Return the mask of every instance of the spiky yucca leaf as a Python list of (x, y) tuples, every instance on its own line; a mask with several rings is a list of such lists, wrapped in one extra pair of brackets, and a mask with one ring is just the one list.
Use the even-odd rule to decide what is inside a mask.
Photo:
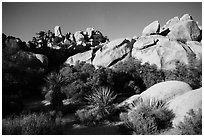
[(114, 95), (114, 93), (110, 91), (110, 89), (106, 87), (101, 87), (97, 89), (96, 89), (94, 93), (91, 95), (85, 98), (88, 100), (88, 101), (91, 107), (92, 106), (94, 108), (98, 108), (98, 112), (101, 117), (105, 117), (109, 115), (114, 108), (113, 109), (113, 104), (112, 104), (117, 95)]
[(112, 103), (113, 101), (117, 96), (118, 95), (113, 95), (114, 93), (110, 91), (110, 89), (106, 87), (101, 87), (97, 89), (96, 89), (94, 93), (91, 95), (85, 98), (89, 101), (89, 103), (93, 105), (106, 106)]

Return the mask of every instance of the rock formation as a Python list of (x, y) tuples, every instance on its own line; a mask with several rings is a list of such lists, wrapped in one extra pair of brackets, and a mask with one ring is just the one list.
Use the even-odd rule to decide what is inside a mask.
[(112, 41), (109, 43), (105, 45), (99, 50), (96, 53), (96, 55), (93, 61), (93, 65), (97, 67), (100, 66), (110, 67), (111, 66), (117, 62), (124, 59), (130, 53), (131, 47), (130, 43), (130, 39), (126, 39), (122, 38), (120, 39), (119, 39)]
[(142, 31), (142, 35), (146, 36), (144, 35), (150, 35), (158, 33), (160, 30), (160, 25), (158, 21), (155, 21), (153, 22), (144, 28), (143, 33)]
[(194, 90), (186, 83), (179, 81), (168, 81), (164, 82), (158, 83), (148, 89), (140, 94), (135, 95), (129, 98), (117, 105), (117, 108), (120, 108), (128, 106), (131, 109), (135, 109), (133, 108), (138, 106), (136, 106), (132, 107), (132, 103), (135, 101), (136, 101), (141, 98), (144, 100), (148, 100), (157, 99), (162, 100), (167, 102), (167, 107), (175, 113), (175, 117), (173, 120), (173, 125), (174, 127), (179, 124), (180, 121), (183, 121), (184, 118), (190, 110), (191, 109), (195, 110), (196, 112), (200, 107), (202, 110), (202, 88)]
[(157, 99), (161, 100), (168, 101), (180, 95), (192, 90), (192, 89), (187, 83), (179, 81), (164, 81), (166, 82), (161, 82), (157, 84), (154, 85), (143, 92), (141, 94), (132, 96), (119, 104), (118, 107), (122, 107), (124, 105), (130, 105), (135, 100), (140, 97), (141, 98), (145, 100), (146, 99)]
[(176, 97), (177, 96), (185, 93), (192, 90), (192, 89), (187, 83), (179, 81), (164, 81), (166, 82), (161, 82), (156, 84), (149, 88), (145, 91), (140, 94), (140, 97), (144, 98), (142, 99), (148, 98), (153, 99), (153, 98), (161, 100), (165, 100), (166, 101), (171, 100), (171, 99)]
[[(117, 39), (110, 42), (106, 44), (102, 44), (101, 50), (96, 51), (96, 56), (92, 56), (92, 63), (95, 67), (100, 66), (109, 67), (113, 67), (116, 63), (124, 60), (130, 57), (133, 57), (140, 60), (143, 63), (147, 62), (151, 64), (156, 64), (159, 69), (165, 69), (169, 70), (175, 68), (175, 63), (179, 61), (188, 64), (189, 60), (189, 56), (195, 56), (200, 60), (202, 56), (202, 46), (201, 42), (202, 38), (202, 31), (198, 25), (198, 23), (188, 14), (184, 14), (181, 18), (175, 17), (171, 19), (160, 29), (160, 25), (158, 21), (154, 21), (146, 27), (144, 29), (141, 36), (126, 40), (127, 42), (124, 43), (125, 38), (121, 39)], [(101, 34), (96, 32), (93, 28), (87, 28), (86, 31), (91, 42), (90, 42), (92, 46), (99, 45), (96, 41), (97, 40), (101, 41)]]
[(59, 26), (55, 26), (54, 33), (55, 31), (55, 37), (58, 37), (62, 38), (62, 36), (61, 27)]
[(65, 64), (75, 65), (77, 61), (83, 61), (90, 64), (92, 63), (92, 60), (93, 50), (91, 50), (81, 53), (76, 54), (70, 57), (66, 60)]
[(180, 95), (181, 96), (178, 96), (171, 100), (169, 104), (169, 109), (172, 109), (175, 114), (175, 118), (173, 120), (173, 125), (175, 126), (179, 124), (179, 122), (184, 120), (184, 116), (186, 116), (188, 111), (189, 113), (190, 109), (192, 109), (196, 111), (198, 111), (199, 108), (202, 109), (202, 88), (198, 88), (200, 89), (192, 90), (190, 91)]

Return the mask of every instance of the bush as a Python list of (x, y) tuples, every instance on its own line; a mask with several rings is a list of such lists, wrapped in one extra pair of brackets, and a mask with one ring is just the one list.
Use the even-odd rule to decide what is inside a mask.
[(149, 88), (155, 84), (159, 83), (163, 81), (165, 81), (165, 75), (163, 71), (164, 70), (158, 69), (156, 65), (151, 65), (148, 63), (146, 63), (142, 65), (140, 69), (139, 67), (140, 71), (140, 76), (144, 82), (144, 83), (146, 86), (146, 88)]
[(202, 135), (202, 110), (200, 109), (196, 112), (191, 109), (188, 114), (188, 115), (190, 115), (185, 117), (183, 122), (180, 122), (178, 126), (177, 127), (181, 132), (182, 135)]
[(129, 112), (120, 116), (121, 120), (125, 122), (125, 124), (129, 130), (133, 131), (133, 133), (137, 134), (141, 134), (145, 135), (150, 134), (155, 134), (162, 131), (163, 130), (171, 127), (172, 125), (172, 121), (175, 116), (172, 110), (168, 110), (164, 101), (158, 100), (145, 100), (140, 99), (135, 106), (136, 107), (132, 110), (129, 110)]
[(67, 65), (63, 67), (62, 67), (59, 73), (63, 75), (66, 79), (66, 85), (62, 86), (62, 91), (66, 94), (67, 98), (72, 99), (79, 102), (84, 102), (84, 96), (88, 94), (91, 94), (92, 89), (94, 81), (93, 83), (92, 79), (95, 69), (93, 65), (83, 62), (78, 63), (74, 66)]
[(141, 61), (138, 60), (134, 58), (129, 58), (129, 59), (123, 62), (122, 62), (115, 66), (115, 70), (118, 74), (123, 73), (123, 75), (126, 75), (126, 79), (128, 77), (130, 78), (123, 81), (125, 82), (130, 81), (134, 81), (135, 83), (135, 89), (134, 87), (132, 88), (134, 91), (139, 88), (140, 92), (143, 91), (157, 83), (161, 82), (165, 80), (165, 76), (163, 71), (159, 69), (158, 69), (156, 65), (150, 65), (149, 63), (141, 64)]
[(23, 114), (19, 116), (15, 116), (7, 118), (2, 120), (2, 133), (5, 135), (19, 135), (17, 134), (26, 135), (36, 135), (55, 134), (59, 134), (62, 126), (61, 124), (57, 124), (53, 121), (52, 120), (50, 115), (41, 113), (40, 114), (32, 113), (34, 114), (29, 114), (27, 115)]
[(185, 64), (181, 62), (178, 62), (177, 61), (175, 70), (170, 71), (166, 71), (166, 78), (169, 80), (174, 80), (183, 81), (189, 84), (193, 89), (197, 89), (201, 87), (202, 87), (202, 59), (198, 59), (191, 57), (189, 57), (189, 64)]
[(79, 110), (76, 112), (76, 116), (79, 121), (86, 125), (94, 125), (109, 119), (111, 114), (113, 114), (114, 110), (114, 107), (113, 102), (116, 97), (116, 95), (113, 95), (113, 91), (112, 93), (109, 88), (100, 87), (99, 89), (95, 89), (97, 90), (91, 95), (86, 98), (87, 99), (89, 104), (85, 109)]
[(92, 108), (93, 109), (86, 107), (88, 108), (77, 110), (75, 114), (77, 120), (78, 120), (83, 124), (88, 126), (92, 126), (100, 123), (99, 119), (97, 119), (97, 110)]

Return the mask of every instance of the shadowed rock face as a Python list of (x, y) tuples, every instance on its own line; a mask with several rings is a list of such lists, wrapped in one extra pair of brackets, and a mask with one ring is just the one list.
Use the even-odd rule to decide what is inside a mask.
[[(31, 52), (27, 52), (22, 50), (21, 49), (19, 45), (22, 43), (18, 43), (18, 40), (16, 38), (12, 37), (7, 37), (5, 41), (4, 42), (5, 46), (2, 50), (3, 63), (6, 63), (8, 64), (6, 65), (4, 64), (3, 67), (3, 68), (8, 65), (9, 66), (25, 67), (38, 68), (44, 67), (45, 68), (47, 67), (48, 63), (47, 57), (43, 55), (39, 54), (35, 54)], [(8, 67), (7, 69), (9, 69)]]
[(191, 20), (189, 20), (185, 21), (179, 22), (172, 26), (172, 28), (168, 35), (169, 38), (173, 40), (188, 41), (198, 41), (200, 37), (201, 33), (200, 35), (200, 30), (196, 22)]
[(25, 94), (32, 94), (31, 92), (35, 93), (33, 94), (39, 93), (39, 85), (42, 84), (42, 78), (46, 71), (48, 65), (48, 61), (47, 57), (41, 54), (33, 54), (35, 53), (25, 51), (20, 48), (22, 43), (18, 38), (12, 37), (6, 37), (3, 43), (5, 45), (2, 50), (2, 68), (3, 94), (18, 94), (18, 92), (28, 92)]

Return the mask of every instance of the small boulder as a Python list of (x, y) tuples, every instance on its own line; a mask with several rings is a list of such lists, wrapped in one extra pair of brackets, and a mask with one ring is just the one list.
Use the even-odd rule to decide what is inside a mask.
[(54, 33), (55, 31), (55, 37), (63, 38), (62, 37), (61, 27), (59, 26), (55, 26)]
[(180, 21), (184, 21), (193, 20), (192, 16), (188, 14), (184, 14), (180, 19)]
[(86, 31), (88, 35), (89, 40), (92, 36), (94, 29), (95, 28), (87, 28)]
[(48, 59), (45, 55), (39, 54), (34, 54), (37, 59), (46, 67), (48, 66)]
[(144, 28), (143, 33), (142, 31), (142, 35), (148, 35), (155, 34), (159, 33), (160, 29), (160, 25), (158, 21), (155, 21), (153, 22)]
[(172, 28), (173, 25), (179, 22), (179, 18), (177, 17), (175, 17), (173, 18), (168, 21), (167, 22), (161, 29), (160, 34), (160, 35), (165, 36), (169, 33)]
[(85, 40), (83, 34), (82, 36), (82, 31), (76, 31), (74, 34), (75, 40), (76, 38), (76, 43), (77, 45), (81, 45), (86, 46)]

